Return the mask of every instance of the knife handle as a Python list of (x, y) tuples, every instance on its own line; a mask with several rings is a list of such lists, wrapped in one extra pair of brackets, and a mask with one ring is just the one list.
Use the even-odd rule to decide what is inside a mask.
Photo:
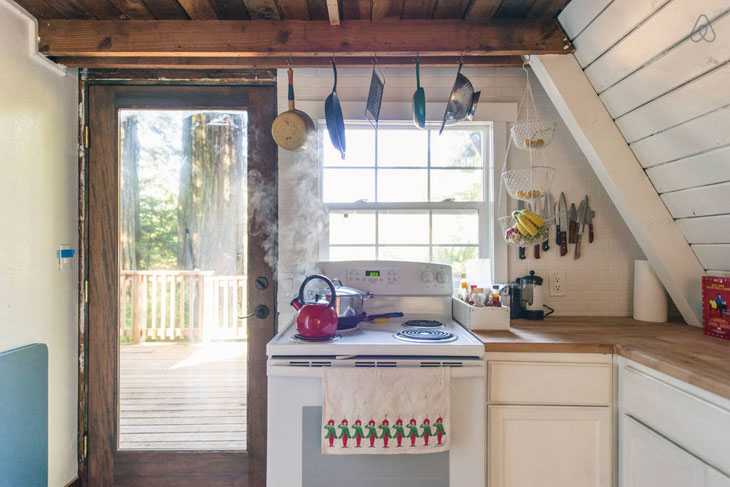
[(567, 235), (565, 231), (561, 231), (560, 234), (560, 255), (563, 256), (567, 255), (568, 251), (567, 242)]
[(576, 237), (575, 250), (574, 255), (574, 259), (576, 259), (580, 258), (581, 254), (581, 243), (582, 235), (577, 233)]
[(560, 225), (556, 225), (556, 238), (555, 242), (558, 247), (561, 243), (561, 229)]
[(543, 242), (542, 246), (542, 250), (546, 252), (547, 251), (548, 251), (550, 247), (549, 244), (549, 239), (544, 242)]
[(540, 245), (538, 244), (534, 246), (534, 256), (536, 259), (540, 259)]
[(592, 223), (590, 224), (589, 225), (589, 243), (593, 243), (594, 239), (594, 227)]
[(525, 247), (519, 247), (519, 250), (518, 255), (520, 260), (525, 260), (526, 258)]
[(574, 220), (570, 220), (569, 235), (569, 243), (575, 243), (576, 235), (576, 230), (577, 222)]

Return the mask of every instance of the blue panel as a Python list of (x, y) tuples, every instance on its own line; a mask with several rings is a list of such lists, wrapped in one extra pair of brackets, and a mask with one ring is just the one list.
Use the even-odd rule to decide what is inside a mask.
[(0, 487), (47, 487), (48, 483), (48, 351), (46, 345), (34, 344), (22, 348), (0, 353)]

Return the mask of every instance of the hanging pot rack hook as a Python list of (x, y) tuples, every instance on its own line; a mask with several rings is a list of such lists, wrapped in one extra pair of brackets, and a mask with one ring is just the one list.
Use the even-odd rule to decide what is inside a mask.
[(287, 61), (287, 65), (288, 69), (292, 69), (294, 62), (293, 64), (293, 59), (291, 53), (288, 57)]
[(523, 56), (523, 62), (522, 69), (526, 72), (528, 72), (527, 67), (528, 65), (529, 67), (531, 56), (528, 54)]

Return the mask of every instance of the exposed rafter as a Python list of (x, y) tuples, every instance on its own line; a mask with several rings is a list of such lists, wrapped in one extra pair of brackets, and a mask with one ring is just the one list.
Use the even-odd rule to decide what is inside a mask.
[(327, 0), (327, 8), (329, 16), (329, 21), (331, 25), (335, 26), (340, 24), (340, 14), (339, 9), (338, 0)]
[(478, 56), (570, 53), (572, 46), (555, 20), (521, 19), (476, 23), (459, 20), (368, 21), (344, 21), (338, 26), (332, 26), (326, 21), (105, 21), (46, 20), (39, 22), (39, 51), (49, 56), (60, 57), (133, 57), (138, 56), (163, 57), (312, 57), (413, 56)]

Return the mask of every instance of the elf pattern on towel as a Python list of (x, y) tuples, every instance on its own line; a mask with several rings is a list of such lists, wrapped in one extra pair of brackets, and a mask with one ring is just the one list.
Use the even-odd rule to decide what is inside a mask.
[[(411, 418), (404, 430), (403, 420), (399, 418), (392, 427), (388, 419), (384, 418), (377, 427), (375, 419), (370, 419), (364, 428), (360, 419), (355, 420), (353, 426), (349, 426), (348, 420), (344, 418), (340, 421), (339, 425), (335, 426), (335, 421), (331, 418), (324, 427), (325, 433), (324, 438), (328, 440), (328, 446), (333, 449), (335, 439), (342, 439), (342, 448), (348, 448), (348, 439), (355, 439), (355, 448), (360, 448), (363, 437), (369, 441), (369, 448), (376, 448), (376, 439), (382, 439), (381, 448), (389, 448), (389, 439), (395, 439), (397, 447), (402, 447), (403, 438), (410, 438), (410, 447), (429, 446), (430, 437), (435, 436), (438, 445), (443, 445), (443, 438), (446, 434), (443, 419), (439, 416), (432, 426), (428, 418), (424, 418), (420, 426), (420, 433), (418, 423), (415, 418)], [(424, 441), (420, 445), (416, 444), (419, 437)], [(338, 435), (336, 429), (340, 430)], [(380, 428), (380, 434), (377, 433)]]

